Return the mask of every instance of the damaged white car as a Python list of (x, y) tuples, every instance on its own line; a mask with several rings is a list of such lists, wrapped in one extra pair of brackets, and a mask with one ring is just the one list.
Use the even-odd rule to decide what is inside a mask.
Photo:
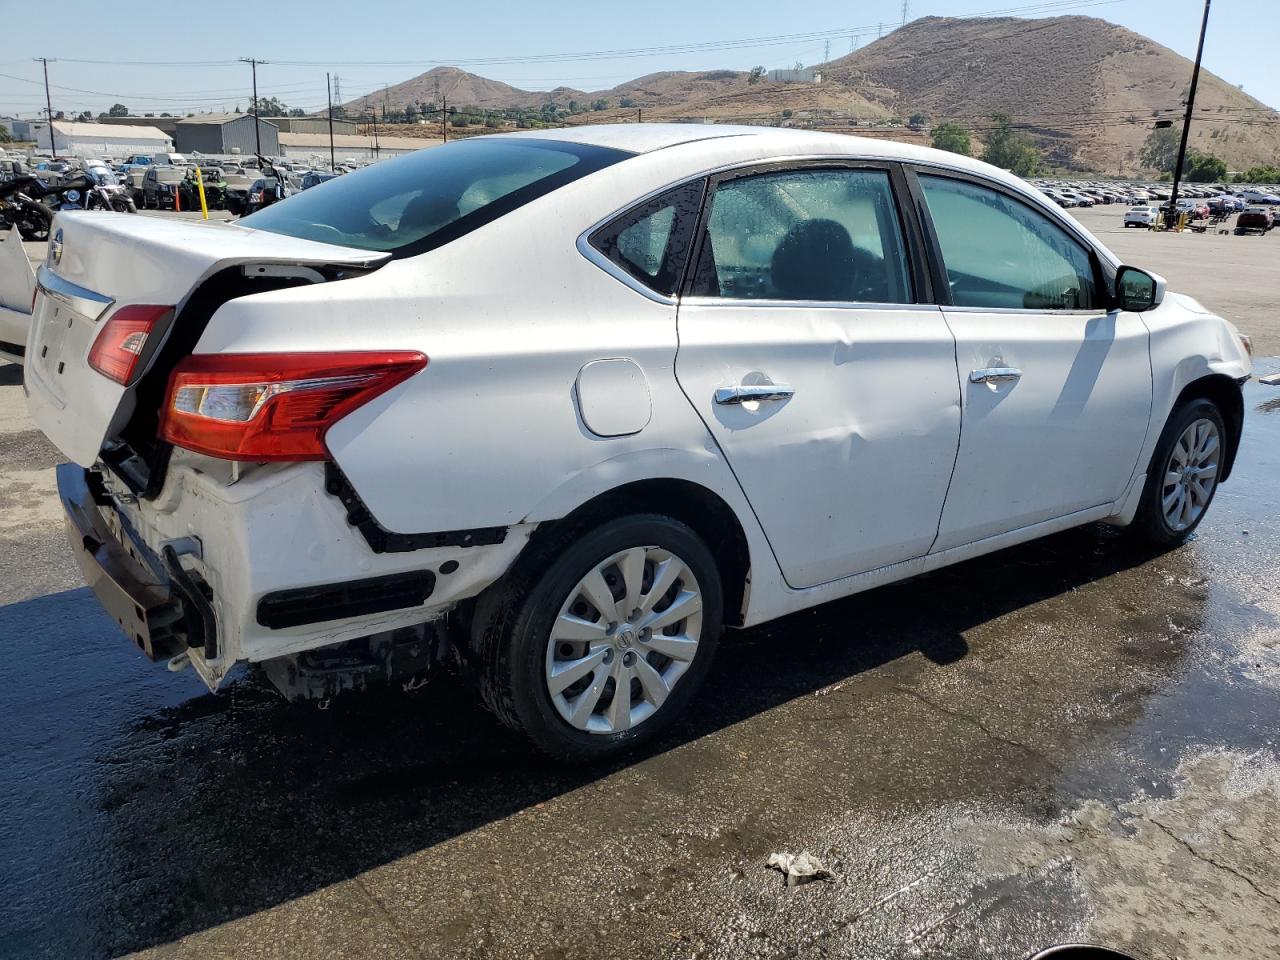
[(1244, 420), (1240, 385), (1251, 374), (1247, 338), (1151, 274), (1122, 264), (1086, 231), (1023, 181), (965, 157), (881, 141), (763, 128), (651, 124), (601, 126), (475, 138), (391, 160), (321, 185), (227, 227), (108, 214), (59, 214), (48, 263), (42, 266), (25, 361), (31, 414), (72, 462), (57, 471), (74, 551), (106, 610), (147, 655), (194, 668), (214, 688), (237, 662), (258, 662), (289, 697), (324, 696), (375, 677), (408, 675), (456, 652), (495, 714), (553, 755), (574, 761), (610, 756), (660, 732), (694, 698), (725, 627), (743, 627), (1079, 524), (1106, 520), (1172, 546), (1194, 531), (1231, 468)]

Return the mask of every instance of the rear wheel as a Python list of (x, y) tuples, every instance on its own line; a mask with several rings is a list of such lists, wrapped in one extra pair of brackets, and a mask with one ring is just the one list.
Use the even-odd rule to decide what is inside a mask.
[(1208, 399), (1195, 399), (1177, 408), (1170, 417), (1153, 454), (1142, 499), (1134, 525), (1137, 531), (1159, 546), (1175, 546), (1185, 541), (1202, 521), (1215, 494), (1220, 477), (1226, 437), (1224, 420), (1218, 407)]
[(504, 723), (525, 733), (540, 750), (561, 761), (590, 762), (622, 754), (657, 735), (688, 706), (709, 668), (721, 629), (722, 589), (718, 570), (708, 547), (688, 526), (664, 515), (642, 514), (618, 518), (531, 550), (501, 584), (495, 586), (478, 602), (471, 634), (474, 668), (485, 702)]
[(50, 208), (41, 203), (30, 201), (20, 201), (16, 224), (21, 238), (25, 241), (39, 242), (48, 240), (51, 230), (54, 215)]

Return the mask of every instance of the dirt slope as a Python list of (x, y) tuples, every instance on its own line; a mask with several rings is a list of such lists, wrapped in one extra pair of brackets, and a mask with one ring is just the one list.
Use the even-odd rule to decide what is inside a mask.
[[(1073, 16), (1030, 20), (1010, 18), (921, 18), (849, 55), (821, 66), (823, 83), (749, 83), (747, 73), (727, 70), (653, 73), (602, 91), (526, 91), (450, 67), (440, 67), (386, 90), (388, 106), (435, 101), (441, 93), (453, 104), (497, 108), (536, 108), (550, 101), (565, 108), (572, 99), (584, 105), (604, 97), (612, 109), (578, 115), (575, 122), (605, 122), (632, 118), (638, 106), (646, 118), (778, 123), (845, 129), (923, 114), (932, 122), (954, 120), (968, 125), (980, 139), (992, 113), (1006, 113), (1037, 139), (1057, 166), (1114, 173), (1137, 172), (1140, 146), (1158, 117), (1179, 121), (1192, 64), (1180, 55), (1134, 32), (1096, 18)], [(1233, 170), (1280, 160), (1280, 114), (1209, 72), (1202, 72), (1191, 146), (1222, 156)], [(368, 109), (363, 98), (347, 105), (353, 110)], [(377, 93), (368, 102), (380, 105), (384, 94)]]

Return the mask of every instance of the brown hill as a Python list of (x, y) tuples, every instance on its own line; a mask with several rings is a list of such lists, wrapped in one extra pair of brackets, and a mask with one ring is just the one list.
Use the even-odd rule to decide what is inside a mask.
[[(750, 83), (747, 73), (727, 70), (653, 73), (602, 91), (526, 91), (450, 67), (439, 67), (385, 91), (387, 106), (436, 101), (441, 94), (453, 105), (493, 109), (538, 108), (549, 101), (564, 109), (574, 99), (584, 106), (603, 97), (611, 109), (577, 115), (572, 122), (603, 122), (630, 118), (635, 107), (643, 108), (644, 118), (779, 123), (866, 132), (866, 127), (922, 114), (932, 122), (951, 120), (965, 124), (981, 139), (993, 113), (1005, 113), (1037, 139), (1057, 166), (1114, 173), (1138, 172), (1140, 147), (1158, 117), (1179, 121), (1192, 67), (1188, 60), (1143, 36), (1100, 19), (1070, 16), (1044, 19), (926, 17), (919, 19), (851, 54), (820, 66), (822, 83)], [(1205, 70), (1201, 76), (1190, 146), (1222, 156), (1233, 170), (1280, 159), (1280, 114)], [(383, 92), (347, 104), (355, 112), (383, 103)]]

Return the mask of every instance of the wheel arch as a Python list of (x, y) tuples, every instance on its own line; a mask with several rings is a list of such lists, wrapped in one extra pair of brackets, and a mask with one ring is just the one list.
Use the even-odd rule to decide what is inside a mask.
[(562, 535), (574, 528), (589, 527), (624, 513), (656, 513), (669, 516), (687, 525), (704, 540), (715, 558), (724, 590), (724, 623), (728, 626), (740, 626), (744, 619), (751, 569), (751, 556), (746, 532), (733, 508), (716, 492), (691, 480), (667, 477), (637, 480), (615, 487), (591, 497), (561, 518), (541, 522), (531, 539), (531, 547), (539, 540)]
[(1199, 399), (1206, 399), (1214, 403), (1222, 413), (1227, 432), (1226, 445), (1221, 482), (1229, 478), (1239, 446), (1243, 429), (1244, 405), (1242, 392), (1236, 380), (1226, 374), (1212, 373), (1193, 380), (1184, 386), (1170, 410), (1170, 416), (1186, 403)]

